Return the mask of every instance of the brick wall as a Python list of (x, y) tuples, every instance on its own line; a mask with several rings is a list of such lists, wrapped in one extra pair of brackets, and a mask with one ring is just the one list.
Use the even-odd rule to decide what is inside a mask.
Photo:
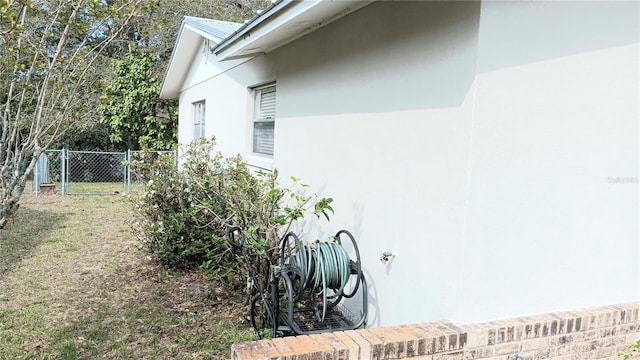
[(485, 323), (457, 325), (447, 321), (358, 330), (257, 341), (232, 345), (232, 360), (369, 360), (411, 358), (418, 360), (456, 360), (479, 359), (524, 360), (544, 359), (557, 360), (600, 359), (616, 359), (619, 352), (627, 347), (629, 343), (640, 339), (639, 302), (511, 319)]

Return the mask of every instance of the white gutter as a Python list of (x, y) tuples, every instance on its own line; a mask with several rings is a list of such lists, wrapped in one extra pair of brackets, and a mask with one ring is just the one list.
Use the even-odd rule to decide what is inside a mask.
[(253, 56), (269, 52), (301, 37), (372, 2), (372, 0), (349, 1), (297, 0), (280, 0), (254, 20), (225, 39), (212, 50), (219, 61), (238, 58)]
[(246, 34), (254, 29), (273, 15), (282, 10), (288, 5), (292, 3), (295, 0), (278, 0), (273, 2), (271, 6), (263, 11), (260, 15), (253, 20), (247, 23), (222, 41), (213, 51), (217, 54), (235, 43)]

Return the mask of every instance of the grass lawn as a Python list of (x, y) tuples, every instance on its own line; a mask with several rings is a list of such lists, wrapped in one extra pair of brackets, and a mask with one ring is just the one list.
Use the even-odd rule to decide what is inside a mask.
[[(125, 186), (124, 182), (72, 182), (68, 183), (66, 192), (69, 194), (84, 195), (109, 195), (120, 194), (139, 190), (142, 186), (138, 181), (132, 181), (130, 188)], [(55, 182), (55, 193), (60, 195), (62, 190), (60, 182)], [(29, 182), (25, 191), (30, 191), (33, 186), (31, 182)]]
[(156, 265), (138, 249), (129, 229), (130, 209), (124, 196), (34, 196), (27, 190), (23, 196), (18, 212), (0, 232), (0, 359), (229, 359), (231, 343), (254, 339), (238, 299), (211, 285), (200, 272), (180, 273), (166, 270)]

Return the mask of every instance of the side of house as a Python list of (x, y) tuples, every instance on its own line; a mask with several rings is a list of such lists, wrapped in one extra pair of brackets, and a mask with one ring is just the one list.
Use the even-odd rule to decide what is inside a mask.
[[(250, 56), (226, 54), (257, 38), (280, 20), (280, 30), (296, 24), (282, 19), (294, 10), (285, 9), (256, 22), (255, 29), (223, 39), (201, 34), (196, 51), (179, 84), (168, 90), (166, 77), (163, 96), (180, 98), (180, 142), (188, 142), (195, 136), (216, 136), (223, 154), (243, 154), (254, 167), (279, 169), (284, 182), (291, 175), (304, 179), (319, 195), (334, 197), (336, 213), (330, 223), (308, 224), (307, 232), (323, 237), (347, 227), (358, 239), (370, 288), (369, 327), (445, 319), (464, 323), (633, 301), (640, 295), (639, 194), (639, 64), (640, 4), (636, 2), (388, 2), (364, 3), (342, 16), (292, 41), (284, 40)], [(383, 251), (395, 254), (385, 265), (378, 260)]]

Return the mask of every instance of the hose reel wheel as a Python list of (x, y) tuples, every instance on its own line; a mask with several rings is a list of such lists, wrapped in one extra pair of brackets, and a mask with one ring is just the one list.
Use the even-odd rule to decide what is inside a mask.
[[(227, 230), (227, 239), (231, 246), (242, 251), (242, 255), (257, 292), (251, 301), (251, 322), (259, 338), (265, 335), (282, 336), (321, 333), (331, 331), (356, 329), (364, 324), (367, 314), (367, 300), (366, 281), (362, 271), (359, 251), (353, 235), (346, 230), (338, 231), (331, 241), (317, 241), (304, 245), (295, 233), (291, 232), (283, 237), (280, 250), (280, 265), (274, 268), (269, 287), (263, 290), (252, 267), (251, 260), (247, 253), (244, 234), (238, 227)], [(341, 303), (342, 299), (354, 297), (358, 292), (362, 300), (362, 310), (359, 317), (355, 316)], [(352, 245), (347, 250), (343, 245)], [(349, 238), (349, 243), (343, 238)], [(358, 291), (361, 285), (363, 291)]]
[[(297, 236), (292, 231), (284, 237), (281, 252), (281, 262), (280, 275), (285, 279), (287, 284), (291, 284), (291, 296), (293, 302), (298, 302), (303, 300), (307, 294), (306, 298), (315, 301), (315, 296), (322, 298), (322, 310), (318, 317), (318, 321), (323, 321), (328, 308), (332, 307), (343, 297), (349, 298), (355, 295), (360, 285), (361, 271), (359, 250), (352, 234), (346, 230), (341, 230), (334, 237), (332, 241), (321, 242), (317, 240), (304, 246)], [(355, 254), (355, 259), (351, 259), (342, 243), (345, 237), (349, 239)], [(355, 275), (355, 284), (350, 280), (352, 275)]]

